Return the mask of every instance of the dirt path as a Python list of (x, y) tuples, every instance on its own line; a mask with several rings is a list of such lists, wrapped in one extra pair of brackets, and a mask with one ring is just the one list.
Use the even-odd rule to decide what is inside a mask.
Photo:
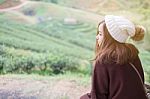
[(20, 0), (21, 3), (18, 5), (13, 7), (2, 9), (0, 9), (0, 12), (5, 12), (13, 10), (18, 9), (23, 6), (27, 4), (29, 2), (25, 0)]
[(29, 76), (24, 77), (20, 76), (16, 76), (6, 75), (4, 76), (0, 76), (0, 99), (78, 99), (80, 98), (78, 97), (87, 92), (89, 92), (90, 88), (88, 85), (88, 87), (83, 84), (83, 85), (80, 83), (81, 79), (79, 79), (77, 80), (76, 78), (66, 79), (59, 77), (51, 77)]

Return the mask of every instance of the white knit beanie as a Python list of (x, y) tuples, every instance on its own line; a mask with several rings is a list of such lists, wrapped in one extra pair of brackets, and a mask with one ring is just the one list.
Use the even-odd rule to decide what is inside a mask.
[(121, 16), (107, 15), (105, 17), (106, 28), (107, 26), (108, 31), (113, 38), (117, 41), (121, 43), (125, 43), (129, 36), (130, 37), (131, 37), (135, 35), (135, 27), (133, 23), (127, 19)]

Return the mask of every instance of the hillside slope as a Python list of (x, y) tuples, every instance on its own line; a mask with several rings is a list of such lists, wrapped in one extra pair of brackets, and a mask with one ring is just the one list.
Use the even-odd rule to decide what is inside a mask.
[[(21, 54), (20, 50), (29, 51), (37, 55), (30, 55), (26, 56), (26, 62), (30, 65), (36, 66), (37, 60), (43, 59), (44, 62), (39, 61), (38, 65), (44, 64), (48, 63), (48, 66), (53, 63), (53, 65), (57, 64), (62, 65), (61, 61), (65, 61), (63, 64), (69, 63), (67, 66), (71, 63), (74, 67), (74, 65), (89, 66), (90, 61), (89, 60), (93, 58), (94, 52), (95, 37), (96, 31), (97, 23), (102, 20), (105, 14), (123, 15), (134, 21), (136, 23), (140, 23), (147, 26), (149, 24), (147, 20), (145, 14), (135, 12), (134, 13), (135, 9), (129, 10), (125, 10), (124, 5), (121, 5), (123, 1), (105, 0), (103, 2), (100, 0), (96, 4), (100, 5), (97, 7), (101, 11), (97, 13), (98, 10), (92, 11), (88, 10), (80, 9), (76, 7), (70, 7), (61, 5), (61, 4), (31, 1), (25, 1), (28, 3), (20, 8), (14, 10), (10, 10), (6, 12), (0, 13), (0, 23), (1, 21), (0, 28), (0, 42), (1, 46), (4, 51), (3, 53), (7, 53), (8, 55), (4, 60), (2, 56), (1, 61), (8, 59), (9, 60), (9, 64), (5, 64), (6, 66), (15, 65), (19, 66), (19, 64), (23, 62), (17, 63), (12, 63), (11, 55), (18, 58), (15, 58), (12, 60), (19, 60), (18, 56), (13, 54), (18, 52)], [(146, 68), (150, 62), (145, 62)], [(145, 44), (149, 44), (148, 38), (146, 38), (147, 43), (143, 43)], [(112, 5), (118, 8), (111, 9)], [(149, 49), (147, 45), (144, 45), (146, 49)], [(46, 53), (43, 55), (41, 59), (41, 53)], [(30, 63), (30, 58), (34, 60)], [(84, 0), (81, 2), (77, 2), (83, 4)], [(38, 55), (39, 59), (35, 59)], [(150, 58), (146, 57), (146, 61)], [(110, 8), (110, 10), (107, 10), (107, 7)], [(90, 0), (86, 3), (92, 2)], [(96, 3), (96, 0), (92, 1)], [(113, 13), (112, 10), (116, 10)], [(62, 56), (64, 59), (61, 60)], [(89, 9), (91, 7), (87, 6)], [(56, 58), (56, 63), (54, 61)], [(75, 63), (72, 63), (72, 59), (73, 61)], [(24, 56), (21, 58), (24, 59)], [(144, 57), (143, 59), (145, 59), (145, 55)], [(150, 36), (145, 36), (148, 37)], [(143, 49), (143, 44), (142, 47)], [(65, 60), (64, 57), (65, 55)]]

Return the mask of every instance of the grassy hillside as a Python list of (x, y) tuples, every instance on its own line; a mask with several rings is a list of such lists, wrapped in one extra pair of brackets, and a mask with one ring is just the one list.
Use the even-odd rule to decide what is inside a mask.
[[(38, 20), (39, 16), (41, 16), (45, 17), (46, 15), (42, 13), (38, 12), (40, 8), (34, 9), (34, 13), (35, 11), (37, 13), (33, 16), (25, 15), (23, 16), (31, 17), (37, 19), (35, 24), (24, 23), (20, 20), (14, 20), (18, 18), (14, 19), (13, 15), (20, 13), (24, 14), (24, 12), (22, 11), (29, 9), (30, 11), (29, 6), (18, 10), (18, 12), (14, 12), (12, 16), (10, 13), (3, 13), (0, 15), (1, 19), (0, 22), (2, 23), (0, 26), (0, 33), (1, 55), (4, 55), (4, 57), (1, 57), (1, 69), (2, 67), (4, 73), (9, 72), (15, 71), (18, 72), (24, 72), (30, 70), (31, 68), (35, 68), (33, 70), (37, 69), (37, 67), (41, 69), (42, 70), (47, 70), (48, 67), (48, 72), (54, 71), (62, 72), (66, 69), (67, 70), (75, 71), (78, 70), (82, 70), (82, 67), (87, 68), (87, 64), (89, 69), (90, 67), (90, 61), (93, 57), (94, 51), (93, 53), (94, 47), (96, 27), (95, 25), (87, 22), (81, 21), (81, 19), (78, 20), (76, 24), (66, 24), (64, 21), (65, 16), (58, 17), (58, 14), (55, 19), (54, 17), (51, 21), (46, 18), (43, 20)], [(22, 50), (24, 52), (29, 51), (30, 53), (26, 55), (22, 54)], [(23, 65), (21, 67), (21, 69), (19, 65)], [(81, 13), (85, 13), (83, 12), (81, 11)], [(15, 53), (19, 53), (19, 55), (17, 54)], [(38, 59), (36, 58), (39, 57)]]
[[(148, 46), (150, 42), (150, 31), (149, 33), (150, 27), (149, 29), (150, 22), (149, 24), (150, 18), (150, 4), (149, 0), (127, 0), (129, 1), (121, 0), (33, 0), (35, 1), (39, 1), (50, 2), (54, 4), (60, 5), (61, 7), (64, 6), (68, 8), (79, 10), (79, 9), (83, 11), (83, 10), (89, 12), (98, 14), (102, 16), (106, 15), (107, 14), (122, 15), (126, 17), (127, 17), (133, 21), (137, 24), (141, 24), (146, 27), (147, 31), (145, 38), (145, 42), (142, 47), (143, 47), (147, 50), (150, 50), (150, 47)], [(100, 19), (95, 17), (94, 20), (98, 19), (96, 23), (103, 18), (103, 17)], [(89, 14), (85, 16), (88, 16), (92, 14)], [(87, 17), (85, 17), (85, 20), (87, 20)], [(63, 15), (64, 13), (60, 13)], [(65, 13), (66, 14), (67, 16), (67, 13)], [(72, 12), (71, 10), (70, 12)], [(70, 15), (72, 15), (71, 13)], [(73, 15), (75, 15), (74, 13)], [(57, 9), (56, 10), (57, 12)]]
[[(46, 65), (51, 65), (55, 66), (56, 64), (60, 65), (60, 68), (63, 68), (63, 66), (69, 65), (73, 67), (84, 64), (82, 61), (87, 61), (92, 58), (92, 49), (93, 49), (91, 45), (89, 46), (86, 45), (82, 47), (82, 45), (88, 43), (89, 41), (85, 39), (85, 41), (84, 38), (88, 36), (86, 35), (90, 35), (92, 34), (86, 34), (78, 33), (80, 34), (75, 36), (77, 36), (76, 38), (78, 39), (72, 38), (74, 34), (67, 35), (65, 39), (65, 36), (63, 36), (63, 37), (56, 32), (56, 30), (51, 30), (50, 32), (44, 31), (39, 29), (40, 25), (38, 28), (33, 27), (32, 29), (30, 26), (24, 26), (23, 24), (9, 23), (1, 25), (0, 30), (0, 42), (2, 46), (0, 47), (3, 49), (1, 54), (5, 56), (5, 58), (3, 56), (1, 62), (3, 61), (3, 57), (5, 59), (6, 57), (8, 63), (1, 64), (3, 67), (3, 69), (5, 72), (13, 70), (17, 70), (20, 63), (22, 66), (23, 64), (21, 59), (19, 64), (18, 65), (17, 59), (19, 61), (20, 58), (18, 57), (21, 56), (23, 60), (24, 58), (32, 62), (24, 66), (29, 66), (29, 69), (31, 69), (29, 65), (34, 65), (33, 67), (37, 65), (39, 66), (41, 65), (48, 66)], [(32, 53), (32, 54), (30, 53), (27, 55), (22, 55), (22, 53), (21, 51), (19, 55), (15, 55), (20, 51), (17, 52), (17, 49), (18, 49), (22, 49), (25, 53), (26, 50), (30, 50)], [(79, 39), (79, 35), (84, 36), (83, 38), (83, 40)], [(64, 29), (65, 34), (66, 33), (70, 33), (71, 32), (66, 32), (68, 31)], [(13, 68), (11, 68), (12, 65), (17, 65)], [(12, 60), (16, 60), (14, 63), (10, 63), (14, 61)], [(89, 37), (89, 39), (92, 39), (91, 36), (89, 36)], [(8, 66), (11, 65), (10, 67), (10, 70), (7, 69), (9, 69)], [(38, 53), (46, 53), (44, 54), (40, 54), (40, 55)], [(36, 58), (39, 57), (39, 59), (33, 59)], [(14, 48), (16, 49), (16, 50), (11, 49)], [(43, 60), (43, 61), (40, 60), (44, 59)], [(69, 62), (70, 60), (71, 62), (71, 63)], [(35, 53), (32, 52), (37, 52)], [(66, 61), (64, 60), (67, 59)], [(29, 61), (24, 61), (27, 62)], [(59, 63), (62, 62), (64, 63)], [(21, 24), (21, 28), (20, 26)]]
[[(94, 57), (94, 46), (95, 42), (96, 26), (98, 22), (102, 20), (103, 16), (106, 14), (112, 14), (111, 11), (116, 10), (116, 12), (113, 12), (114, 14), (119, 15), (124, 15), (132, 19), (135, 23), (139, 23), (141, 20), (141, 24), (148, 27), (148, 21), (149, 14), (147, 14), (147, 17), (142, 14), (149, 11), (145, 9), (142, 10), (133, 8), (127, 11), (124, 10), (123, 1), (117, 1), (111, 0), (111, 2), (109, 5), (108, 3), (110, 0), (103, 2), (101, 1), (103, 0), (95, 1), (90, 0), (86, 3), (92, 2), (92, 4), (99, 2), (98, 4), (100, 8), (95, 8), (90, 4), (83, 8), (89, 7), (86, 11), (80, 10), (79, 8), (75, 7), (64, 6), (63, 4), (74, 4), (74, 0), (70, 1), (66, 1), (66, 3), (62, 0), (62, 1), (50, 3), (38, 2), (34, 2), (28, 1), (28, 4), (19, 9), (3, 13), (0, 13), (0, 57), (0, 68), (2, 73), (13, 72), (22, 73), (26, 72), (28, 73), (35, 72), (51, 74), (52, 73), (62, 73), (66, 71), (74, 71), (84, 73), (90, 73), (91, 69), (91, 64), (90, 60)], [(144, 49), (140, 49), (141, 54), (140, 55), (141, 60), (142, 58), (142, 63), (146, 72), (146, 74), (150, 75), (150, 71), (149, 64), (150, 66), (149, 57), (150, 53)], [(146, 43), (140, 45), (139, 48), (143, 47), (149, 49), (147, 45), (149, 44), (149, 36), (146, 36), (145, 41)], [(115, 8), (109, 11), (103, 6), (108, 6), (112, 9), (110, 5), (114, 5)], [(65, 20), (74, 20), (67, 23)], [(146, 77), (147, 81), (149, 78), (147, 75)], [(81, 4), (86, 0), (82, 0)]]

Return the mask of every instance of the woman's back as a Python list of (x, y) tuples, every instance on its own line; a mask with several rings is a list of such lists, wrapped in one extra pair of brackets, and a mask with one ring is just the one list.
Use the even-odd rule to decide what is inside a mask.
[[(147, 99), (145, 94), (145, 90), (143, 88), (143, 83), (142, 85), (139, 77), (133, 67), (128, 63), (122, 65), (118, 65), (114, 63), (115, 64), (100, 64), (98, 61), (97, 63), (96, 61), (95, 66), (93, 73), (92, 85), (92, 89), (91, 93), (92, 97), (96, 96), (96, 99)], [(136, 67), (140, 74), (144, 83), (144, 75), (140, 60), (139, 60), (138, 56), (133, 62), (134, 66)]]

